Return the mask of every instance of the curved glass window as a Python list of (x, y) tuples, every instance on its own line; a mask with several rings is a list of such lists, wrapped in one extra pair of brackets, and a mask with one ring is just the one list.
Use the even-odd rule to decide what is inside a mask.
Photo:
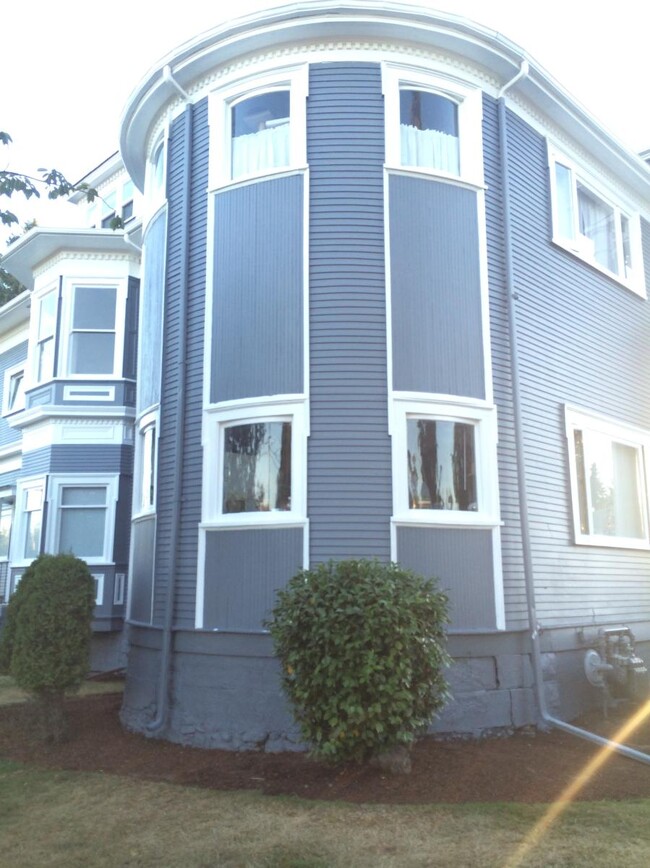
[(401, 164), (407, 166), (416, 166), (444, 171), (456, 175), (460, 175), (458, 108), (457, 103), (439, 94), (413, 89), (400, 89), (400, 132)]
[(255, 174), (269, 169), (290, 166), (290, 94), (288, 90), (281, 90), (257, 95), (241, 101), (231, 106), (231, 134), (232, 138), (231, 171), (232, 178)]

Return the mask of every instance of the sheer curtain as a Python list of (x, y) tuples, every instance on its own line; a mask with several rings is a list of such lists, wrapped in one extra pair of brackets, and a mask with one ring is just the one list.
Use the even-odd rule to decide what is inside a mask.
[(419, 129), (413, 125), (400, 124), (401, 146), (401, 161), (403, 165), (418, 166), (435, 169), (458, 175), (460, 170), (459, 164), (458, 137), (447, 133), (432, 129)]
[(618, 272), (613, 210), (603, 202), (588, 193), (585, 188), (578, 185), (579, 233), (589, 239), (593, 246), (592, 254), (596, 261), (613, 272)]
[(256, 132), (234, 137), (232, 141), (232, 178), (256, 173), (267, 169), (288, 166), (290, 161), (290, 128), (289, 117), (274, 122), (269, 122), (265, 128)]

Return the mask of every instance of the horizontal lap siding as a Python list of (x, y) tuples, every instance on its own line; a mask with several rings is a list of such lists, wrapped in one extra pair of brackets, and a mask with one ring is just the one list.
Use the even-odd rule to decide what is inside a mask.
[(647, 351), (647, 338), (650, 333), (650, 308), (647, 302), (551, 243), (550, 195), (545, 140), (512, 113), (508, 124), (512, 194), (513, 235), (522, 400), (530, 523), (538, 614), (543, 626), (650, 618), (650, 552), (574, 545), (564, 409), (566, 403), (650, 430), (650, 362)]
[[(159, 444), (158, 515), (154, 601), (154, 621), (159, 624), (162, 620), (173, 554), (170, 548), (174, 499), (180, 494), (182, 509), (178, 542), (175, 605), (175, 623), (180, 626), (194, 626), (197, 565), (198, 529), (201, 515), (202, 461), (201, 436), (207, 221), (207, 192), (208, 146), (207, 104), (205, 100), (193, 107), (193, 149), (189, 154), (185, 133), (185, 115), (181, 116), (173, 122), (169, 142), (168, 167), (168, 227), (166, 273), (166, 289), (163, 336), (163, 370), (161, 408), (161, 431)], [(180, 297), (184, 264), (181, 259), (183, 224), (189, 218), (189, 264), (186, 317), (180, 324)], [(175, 440), (180, 408), (179, 401), (185, 404), (185, 424), (182, 434), (182, 491), (174, 493), (175, 459)], [(180, 362), (179, 345), (181, 327), (186, 329), (188, 375), (182, 389), (178, 391), (177, 376)], [(185, 162), (189, 158), (192, 167), (189, 215), (185, 211), (184, 186)]]
[(387, 376), (383, 200), (384, 131), (380, 71), (378, 64), (313, 64), (308, 105), (308, 160), (310, 167), (310, 388), (311, 430), (308, 455), (308, 512), (310, 520), (311, 562), (365, 556), (390, 559), (389, 526), (391, 508), (390, 444), (387, 431)]
[(483, 138), (486, 191), (485, 200), (488, 258), (488, 278), (490, 306), (490, 332), (494, 399), (498, 412), (498, 459), (502, 555), (505, 612), (507, 626), (512, 629), (524, 628), (527, 623), (527, 612), (523, 573), (523, 560), (521, 539), (512, 392), (507, 294), (505, 280), (504, 226), (497, 101), (484, 94), (483, 103)]
[(55, 445), (24, 453), (21, 476), (26, 477), (42, 473), (51, 473), (72, 475), (77, 474), (91, 475), (96, 474), (119, 473), (131, 475), (133, 466), (133, 447), (127, 445), (89, 444)]

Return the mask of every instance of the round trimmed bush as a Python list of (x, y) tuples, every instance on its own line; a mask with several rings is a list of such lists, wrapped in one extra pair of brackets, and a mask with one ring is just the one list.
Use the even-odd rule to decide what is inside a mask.
[(325, 563), (311, 570), (299, 572), (279, 594), (268, 625), (282, 666), (283, 684), (304, 737), (316, 756), (334, 761), (370, 759), (399, 746), (410, 746), (417, 732), (427, 726), (449, 697), (443, 671), (450, 661), (445, 649), (445, 626), (448, 622), (448, 600), (433, 582), (399, 566), (364, 559)]
[(86, 563), (71, 554), (40, 555), (26, 570), (8, 605), (5, 625), (0, 638), (0, 668), (14, 677), (19, 686), (33, 695), (42, 711), (43, 736), (49, 740), (59, 740), (63, 733), (63, 700), (65, 692), (77, 690), (88, 672), (92, 619), (95, 603), (94, 583)]

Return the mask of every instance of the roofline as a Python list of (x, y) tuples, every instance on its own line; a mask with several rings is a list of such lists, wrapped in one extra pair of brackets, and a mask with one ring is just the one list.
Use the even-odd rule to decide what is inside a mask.
[(558, 109), (563, 115), (559, 124), (595, 157), (609, 165), (614, 159), (616, 175), (634, 187), (645, 183), (650, 195), (650, 174), (644, 161), (613, 136), (525, 51), (501, 34), (462, 17), (417, 6), (387, 1), (379, 4), (374, 0), (305, 0), (261, 11), (226, 22), (194, 38), (167, 55), (145, 75), (128, 100), (121, 119), (120, 148), (127, 171), (140, 189), (144, 186), (145, 162), (144, 148), (153, 125), (163, 109), (178, 98), (178, 92), (163, 71), (169, 65), (176, 83), (186, 91), (212, 69), (230, 62), (240, 56), (284, 43), (294, 43), (315, 38), (342, 39), (383, 39), (416, 43), (466, 56), (492, 73), (501, 85), (511, 80), (526, 60), (529, 66), (529, 75), (516, 84), (518, 91), (536, 107), (557, 119)]

